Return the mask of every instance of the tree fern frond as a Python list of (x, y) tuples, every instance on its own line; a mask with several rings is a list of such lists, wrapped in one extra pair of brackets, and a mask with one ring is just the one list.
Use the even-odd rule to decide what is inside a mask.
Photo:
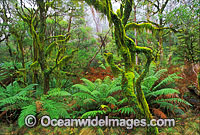
[(182, 110), (183, 109), (178, 108), (174, 109), (174, 112), (180, 114), (180, 115), (186, 113)]
[(175, 79), (183, 79), (180, 77), (176, 75), (178, 74), (175, 73), (168, 76), (168, 77), (163, 80), (156, 86), (151, 90), (155, 90), (159, 88), (164, 85), (168, 84), (169, 83), (175, 82)]
[(110, 86), (107, 84), (103, 84), (105, 83), (98, 85), (98, 87), (96, 88), (98, 91), (102, 91), (100, 92), (104, 94), (108, 88)]
[(98, 110), (96, 111), (90, 111), (85, 113), (80, 117), (83, 118), (88, 118), (89, 116), (94, 117), (100, 114), (101, 115), (105, 114), (106, 112), (103, 110)]
[(93, 91), (95, 88), (96, 87), (94, 83), (87, 79), (83, 78), (81, 79), (79, 80), (81, 80), (85, 83), (90, 91)]
[(48, 95), (45, 96), (48, 97), (59, 97), (66, 96), (70, 96), (71, 94), (66, 91), (63, 91), (58, 88), (55, 88), (55, 89), (48, 91)]
[(81, 84), (76, 84), (71, 87), (79, 88), (80, 90), (80, 91), (84, 92), (92, 94), (90, 93), (92, 92), (88, 89), (89, 88)]
[(106, 102), (111, 103), (109, 104), (114, 104), (114, 106), (117, 102), (117, 101), (114, 97), (110, 96), (107, 98), (106, 97)]
[(123, 107), (119, 109), (118, 110), (119, 113), (121, 111), (122, 114), (128, 114), (128, 115), (132, 113), (135, 114), (136, 114), (135, 109), (134, 111), (133, 107), (130, 107), (127, 106)]
[(106, 96), (108, 96), (115, 92), (122, 90), (121, 86), (117, 86), (110, 89), (110, 90), (106, 92)]
[(0, 106), (6, 105), (7, 104), (14, 104), (20, 101), (29, 101), (33, 99), (27, 97), (15, 95), (16, 96), (9, 97), (2, 100), (0, 100)]
[(158, 101), (167, 102), (179, 103), (183, 103), (187, 105), (192, 106), (190, 103), (180, 98), (170, 98), (166, 99), (161, 99)]
[(34, 86), (37, 86), (39, 84), (31, 84), (26, 87), (22, 89), (25, 91), (30, 90), (33, 90)]
[(91, 95), (95, 97), (100, 97), (102, 93), (99, 91), (95, 90), (91, 92)]
[(162, 108), (167, 109), (172, 111), (177, 108), (179, 107), (176, 105), (171, 104), (173, 103), (163, 102), (159, 100), (156, 100), (150, 103), (159, 104), (160, 108)]
[(158, 79), (158, 78), (154, 76), (150, 76), (145, 78), (144, 79), (142, 83), (142, 85), (146, 86), (148, 89), (151, 89), (153, 85)]
[(79, 92), (72, 95), (73, 96), (79, 97), (83, 99), (90, 98), (94, 99), (94, 97), (87, 93)]
[[(52, 100), (44, 100), (43, 102), (42, 100), (43, 106), (43, 107), (51, 118), (51, 119), (54, 118), (58, 119), (60, 116), (64, 116), (62, 115), (64, 114), (60, 113), (64, 111), (63, 109), (65, 108), (65, 110), (66, 111), (66, 108), (65, 107), (64, 104), (60, 103), (61, 102), (56, 102)], [(64, 113), (67, 114), (69, 113), (66, 112)]]
[(156, 66), (155, 63), (152, 62), (150, 65), (149, 69), (148, 76), (153, 76), (154, 75), (156, 70)]
[(25, 122), (25, 117), (29, 115), (34, 115), (35, 117), (36, 113), (36, 107), (35, 103), (32, 104), (22, 108), (22, 110), (18, 119), (18, 123), (19, 127), (20, 127), (24, 126)]
[(149, 88), (143, 85), (141, 85), (141, 87), (145, 95), (151, 92)]
[(167, 69), (162, 69), (158, 71), (157, 71), (154, 76), (158, 78), (159, 79), (166, 71), (167, 73)]
[(120, 105), (124, 103), (128, 102), (128, 98), (127, 97), (123, 99), (116, 104)]
[(146, 95), (147, 97), (150, 96), (157, 96), (171, 94), (175, 93), (179, 94), (180, 92), (178, 90), (170, 88), (165, 88), (160, 90), (154, 91)]
[(105, 84), (111, 84), (112, 82), (112, 81), (109, 76), (106, 76), (103, 81)]
[(111, 88), (113, 88), (121, 83), (121, 78), (119, 77), (117, 78), (115, 78), (109, 86), (108, 88), (108, 92)]
[(83, 101), (84, 104), (94, 104), (94, 102), (97, 102), (93, 99), (89, 98), (85, 99)]

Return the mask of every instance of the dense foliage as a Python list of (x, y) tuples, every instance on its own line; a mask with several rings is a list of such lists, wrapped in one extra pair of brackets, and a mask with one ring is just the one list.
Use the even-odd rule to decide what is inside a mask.
[(0, 0), (0, 7), (0, 116), (1, 124), (11, 128), (6, 131), (1, 127), (2, 133), (23, 134), (27, 133), (30, 134), (40, 131), (45, 134), (52, 130), (51, 134), (87, 134), (88, 131), (92, 134), (159, 134), (159, 132), (167, 134), (177, 132), (181, 134), (191, 133), (194, 129), (194, 134), (198, 134), (199, 130), (196, 125), (199, 121), (190, 124), (190, 128), (186, 131), (182, 131), (174, 128), (146, 127), (138, 130), (135, 128), (129, 131), (125, 128), (101, 127), (74, 127), (67, 129), (58, 128), (52, 129), (51, 127), (43, 130), (38, 123), (33, 129), (27, 128), (24, 121), (27, 115), (34, 115), (39, 121), (42, 116), (47, 115), (52, 119), (64, 118), (85, 118), (98, 116), (102, 118), (106, 116), (110, 118), (132, 118), (137, 119), (146, 118), (148, 123), (151, 119), (168, 118), (174, 118), (181, 123), (178, 127), (184, 128), (182, 120), (188, 116), (195, 120), (197, 119), (195, 115), (199, 116), (200, 76), (200, 33), (199, 17), (200, 9), (198, 0), (181, 0), (177, 1), (167, 0), (158, 1), (148, 0), (144, 0), (140, 1), (136, 0), (22, 0), (18, 1), (10, 0)]

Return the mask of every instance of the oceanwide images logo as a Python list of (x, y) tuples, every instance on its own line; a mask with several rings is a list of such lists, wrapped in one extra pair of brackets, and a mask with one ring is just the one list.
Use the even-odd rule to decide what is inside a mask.
[[(62, 127), (70, 127), (74, 126), (78, 127), (89, 126), (97, 127), (95, 126), (105, 127), (103, 126), (110, 127), (125, 127), (128, 129), (133, 129), (131, 128), (141, 126), (141, 127), (152, 126), (160, 126), (158, 127), (165, 126), (175, 126), (175, 120), (173, 119), (161, 119), (155, 120), (157, 119), (152, 119), (148, 124), (146, 120), (147, 119), (109, 119), (108, 116), (105, 116), (105, 119), (99, 119), (97, 115), (95, 119), (91, 119), (90, 115), (87, 119), (52, 119), (48, 116), (47, 115), (41, 117), (40, 124), (44, 127), (50, 127), (48, 126), (57, 127), (55, 126)], [(32, 115), (28, 115), (25, 119), (25, 123), (27, 127), (32, 127), (36, 125), (37, 121), (36, 117)]]

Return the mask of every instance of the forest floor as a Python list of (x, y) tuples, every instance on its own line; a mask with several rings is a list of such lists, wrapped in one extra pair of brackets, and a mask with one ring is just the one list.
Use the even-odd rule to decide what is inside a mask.
[[(26, 128), (28, 127), (18, 128), (16, 121), (14, 124), (10, 124), (10, 125), (3, 123), (0, 124), (0, 134), (5, 135), (23, 135), (21, 134), (28, 135), (78, 135), (145, 135), (145, 131), (144, 128), (140, 127), (134, 128), (130, 130), (128, 130), (124, 128), (108, 128), (88, 127), (79, 128), (75, 127), (62, 127), (64, 128), (58, 127), (51, 127), (45, 128), (41, 126), (37, 126), (33, 128)], [(197, 113), (191, 110), (190, 110), (182, 116), (175, 118), (177, 124), (173, 127), (165, 127), (159, 128), (159, 135), (199, 135), (200, 133), (200, 114), (199, 112)]]

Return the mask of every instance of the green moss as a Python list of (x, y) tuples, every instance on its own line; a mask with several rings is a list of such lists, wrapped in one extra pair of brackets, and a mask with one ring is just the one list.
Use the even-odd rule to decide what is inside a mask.
[(118, 77), (118, 75), (124, 72), (124, 71), (117, 66), (114, 62), (112, 53), (104, 53), (105, 59), (106, 61), (111, 67), (112, 72), (115, 77)]

